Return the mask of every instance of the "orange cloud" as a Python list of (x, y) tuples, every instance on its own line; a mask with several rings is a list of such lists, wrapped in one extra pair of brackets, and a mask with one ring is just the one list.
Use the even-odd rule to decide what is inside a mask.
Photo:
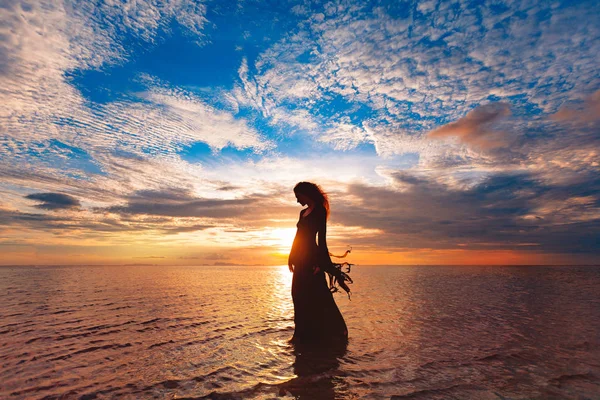
[(600, 119), (600, 89), (586, 99), (582, 108), (578, 110), (562, 106), (556, 113), (551, 115), (552, 119), (560, 121), (570, 121), (591, 122)]
[(489, 124), (511, 114), (510, 107), (507, 103), (490, 103), (476, 108), (468, 113), (465, 117), (429, 132), (427, 136), (434, 138), (442, 138), (450, 136), (458, 137), (461, 142), (485, 149), (504, 146), (506, 142), (502, 132), (491, 130)]

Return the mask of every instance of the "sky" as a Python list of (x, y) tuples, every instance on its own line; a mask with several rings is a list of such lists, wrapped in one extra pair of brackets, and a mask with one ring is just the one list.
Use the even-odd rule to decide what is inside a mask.
[(600, 264), (600, 1), (330, 1), (192, 1), (106, 0), (102, 1), (0, 0), (0, 264), (86, 264), (285, 265), (300, 212), (292, 189), (298, 181), (316, 182), (329, 194), (331, 206), (327, 242), (333, 254), (353, 248), (349, 260), (358, 264)]

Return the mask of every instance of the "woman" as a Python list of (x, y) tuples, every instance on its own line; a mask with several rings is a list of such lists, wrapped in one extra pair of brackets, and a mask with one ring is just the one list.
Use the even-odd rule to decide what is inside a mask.
[[(326, 224), (329, 213), (329, 204), (327, 196), (318, 185), (308, 182), (300, 182), (293, 188), (298, 202), (307, 208), (301, 210), (296, 234), (288, 260), (288, 266), (293, 273), (292, 288), (292, 295), (294, 306), (294, 313), (295, 331), (292, 339), (292, 343), (346, 341), (348, 337), (348, 331), (344, 320), (333, 298), (332, 292), (336, 281), (347, 292), (351, 292), (345, 281), (351, 282), (347, 274), (343, 273), (331, 260), (326, 241)], [(325, 273), (333, 277), (331, 288), (327, 285)], [(314, 238), (318, 233), (318, 245)]]

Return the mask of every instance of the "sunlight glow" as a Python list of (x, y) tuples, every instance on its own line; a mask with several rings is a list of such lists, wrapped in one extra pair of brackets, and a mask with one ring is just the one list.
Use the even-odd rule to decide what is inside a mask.
[(270, 231), (269, 239), (273, 240), (273, 245), (278, 247), (277, 251), (282, 254), (286, 254), (290, 251), (296, 232), (296, 228), (276, 228)]

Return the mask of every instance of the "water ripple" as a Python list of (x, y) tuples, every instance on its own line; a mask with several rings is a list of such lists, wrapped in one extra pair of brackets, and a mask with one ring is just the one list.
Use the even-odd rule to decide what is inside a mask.
[(290, 296), (290, 275), (284, 267), (130, 267), (6, 267), (0, 269), (0, 383), (0, 398), (85, 399), (112, 398), (126, 399), (149, 398), (228, 399), (289, 397), (304, 398), (371, 398), (420, 399), (465, 398), (487, 399), (558, 398), (600, 398), (600, 272), (595, 268), (514, 267), (356, 267), (353, 301), (341, 296), (335, 297), (351, 331), (348, 349), (297, 349), (287, 343), (293, 332), (293, 309)]

